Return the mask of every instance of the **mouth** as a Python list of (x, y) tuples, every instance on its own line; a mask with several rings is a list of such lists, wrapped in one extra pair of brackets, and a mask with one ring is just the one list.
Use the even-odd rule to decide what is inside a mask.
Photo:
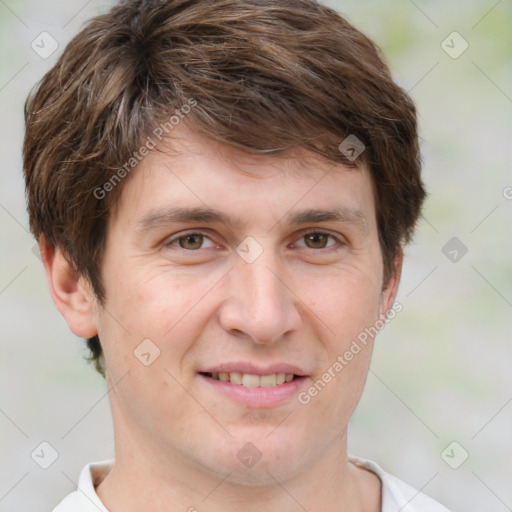
[(308, 375), (298, 367), (283, 363), (271, 364), (264, 367), (255, 365), (249, 362), (236, 362), (218, 365), (198, 372), (198, 376), (207, 386), (208, 392), (213, 391), (216, 395), (225, 397), (246, 407), (255, 408), (268, 408), (277, 407), (289, 401), (307, 385)]
[(304, 378), (303, 376), (298, 375), (291, 373), (273, 373), (264, 375), (260, 375), (248, 373), (234, 372), (200, 372), (200, 374), (208, 378), (232, 384), (239, 385), (249, 388), (254, 388), (261, 387), (266, 388), (278, 386), (288, 383), (294, 380)]

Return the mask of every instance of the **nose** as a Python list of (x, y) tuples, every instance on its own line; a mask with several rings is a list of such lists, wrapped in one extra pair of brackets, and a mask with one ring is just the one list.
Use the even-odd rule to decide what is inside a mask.
[(277, 258), (273, 257), (270, 250), (266, 250), (256, 261), (249, 263), (240, 258), (227, 276), (227, 280), (225, 284), (226, 300), (222, 303), (219, 316), (222, 328), (231, 334), (243, 338), (248, 338), (258, 344), (273, 344), (288, 334), (299, 329), (302, 321), (299, 309), (300, 301), (294, 292), (290, 276), (285, 273)]

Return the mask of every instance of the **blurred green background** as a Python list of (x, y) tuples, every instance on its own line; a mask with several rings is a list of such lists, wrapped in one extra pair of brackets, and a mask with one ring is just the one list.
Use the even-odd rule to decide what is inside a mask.
[[(493, 1), (331, 0), (327, 2), (380, 45), (399, 84), (411, 94), (419, 109), (425, 181), (430, 195), (413, 244), (408, 247), (399, 297), (403, 309), (379, 336), (366, 390), (350, 427), (350, 452), (376, 460), (387, 470), (456, 510), (496, 512), (512, 510), (512, 347), (510, 341), (512, 309), (512, 187), (511, 158), (512, 136), (512, 1)], [(84, 344), (73, 336), (51, 302), (40, 262), (33, 250), (34, 242), (28, 232), (22, 176), (23, 105), (29, 90), (53, 64), (67, 42), (88, 18), (108, 8), (110, 1), (0, 1), (0, 83), (2, 179), (0, 190), (0, 449), (0, 512), (48, 510), (75, 486), (80, 469), (88, 462), (113, 457), (113, 435), (104, 381), (83, 360)], [(60, 456), (47, 471), (37, 466), (29, 455), (43, 439), (53, 444)], [(32, 50), (31, 43), (44, 30), (59, 42), (57, 51), (45, 60)], [(442, 453), (454, 440), (470, 457), (455, 470), (443, 460)], [(453, 237), (457, 237), (457, 260), (453, 260)], [(467, 43), (466, 51), (454, 58)]]

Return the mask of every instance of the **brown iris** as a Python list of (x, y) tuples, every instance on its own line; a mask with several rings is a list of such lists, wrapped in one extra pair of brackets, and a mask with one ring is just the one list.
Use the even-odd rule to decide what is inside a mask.
[(306, 245), (310, 248), (325, 248), (327, 244), (329, 235), (321, 233), (312, 233), (304, 236)]
[(202, 246), (204, 237), (202, 234), (192, 233), (179, 238), (179, 246), (185, 249), (192, 250), (198, 249)]

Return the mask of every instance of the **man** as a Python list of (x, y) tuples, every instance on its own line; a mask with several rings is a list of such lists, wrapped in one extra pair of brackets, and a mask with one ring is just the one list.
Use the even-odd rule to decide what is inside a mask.
[(347, 425), (361, 395), (368, 372), (375, 335), (393, 312), (402, 263), (402, 247), (411, 237), (425, 194), (422, 186), (414, 104), (394, 82), (375, 45), (333, 11), (312, 0), (126, 1), (89, 23), (69, 44), (27, 103), (24, 161), (31, 230), (38, 239), (53, 300), (74, 334), (86, 338), (98, 370), (107, 377), (116, 445), (116, 460), (85, 466), (77, 489), (55, 508), (55, 512), (101, 510), (278, 511), (447, 511), (444, 507), (383, 471), (377, 464), (347, 455)]

